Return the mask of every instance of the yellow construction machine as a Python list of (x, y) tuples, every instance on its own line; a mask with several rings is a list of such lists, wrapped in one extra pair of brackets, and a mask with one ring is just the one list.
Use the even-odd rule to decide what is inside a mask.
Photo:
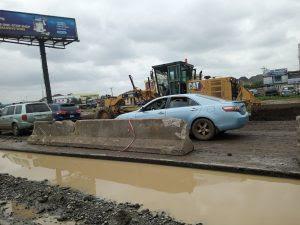
[(241, 85), (236, 78), (232, 77), (220, 77), (202, 76), (202, 70), (198, 75), (193, 65), (186, 62), (180, 61), (170, 63), (153, 66), (153, 70), (150, 75), (151, 79), (149, 77), (146, 83), (146, 89), (156, 92), (160, 96), (174, 94), (197, 93), (205, 95), (212, 96), (220, 98), (227, 100), (232, 100), (243, 101), (247, 106), (249, 110), (253, 110), (261, 105), (260, 101), (248, 90)]
[(157, 97), (157, 96), (153, 91), (149, 90), (142, 90), (138, 88), (135, 86), (131, 75), (129, 75), (130, 80), (133, 87), (133, 90), (123, 93), (116, 97), (114, 96), (104, 96), (102, 97), (96, 112), (96, 118), (101, 119), (109, 119), (117, 117), (118, 115), (136, 110), (149, 101)]

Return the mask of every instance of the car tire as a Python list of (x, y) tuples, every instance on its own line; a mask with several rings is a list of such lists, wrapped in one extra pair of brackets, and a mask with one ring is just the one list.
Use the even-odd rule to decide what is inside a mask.
[(112, 117), (110, 113), (106, 111), (100, 111), (98, 114), (97, 118), (100, 119), (111, 119)]
[(22, 133), (21, 132), (17, 124), (15, 123), (13, 123), (12, 127), (12, 131), (14, 136), (18, 136)]
[(191, 132), (194, 137), (199, 140), (206, 141), (211, 139), (214, 137), (216, 133), (216, 129), (213, 123), (209, 120), (205, 118), (199, 118), (193, 123), (191, 128)]

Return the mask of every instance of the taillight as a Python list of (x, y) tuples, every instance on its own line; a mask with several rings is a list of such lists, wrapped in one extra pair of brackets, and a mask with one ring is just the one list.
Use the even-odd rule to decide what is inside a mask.
[(240, 108), (237, 106), (223, 106), (222, 109), (226, 112), (240, 112)]
[(28, 118), (27, 115), (22, 115), (21, 118), (23, 121), (27, 121)]
[(63, 110), (61, 110), (56, 113), (59, 115), (63, 115), (67, 114), (67, 111)]

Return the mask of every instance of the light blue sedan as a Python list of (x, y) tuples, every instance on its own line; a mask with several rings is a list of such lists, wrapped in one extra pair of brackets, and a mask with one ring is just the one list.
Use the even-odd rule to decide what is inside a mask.
[(173, 95), (156, 98), (136, 111), (120, 115), (116, 119), (137, 119), (160, 118), (177, 118), (185, 120), (188, 124), (191, 134), (196, 138), (200, 140), (208, 140), (213, 138), (217, 133), (240, 128), (244, 126), (249, 121), (249, 115), (246, 110), (245, 104), (238, 101), (227, 101), (218, 98), (196, 94), (180, 94), (178, 95)]

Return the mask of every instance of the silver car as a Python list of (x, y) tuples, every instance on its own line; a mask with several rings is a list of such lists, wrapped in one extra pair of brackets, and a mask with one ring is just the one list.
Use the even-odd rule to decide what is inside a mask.
[(36, 102), (38, 103), (24, 103), (11, 105), (7, 106), (1, 110), (0, 115), (0, 131), (12, 131), (15, 136), (19, 135), (24, 131), (33, 129), (33, 125), (35, 121), (52, 121), (52, 111), (46, 103)]

